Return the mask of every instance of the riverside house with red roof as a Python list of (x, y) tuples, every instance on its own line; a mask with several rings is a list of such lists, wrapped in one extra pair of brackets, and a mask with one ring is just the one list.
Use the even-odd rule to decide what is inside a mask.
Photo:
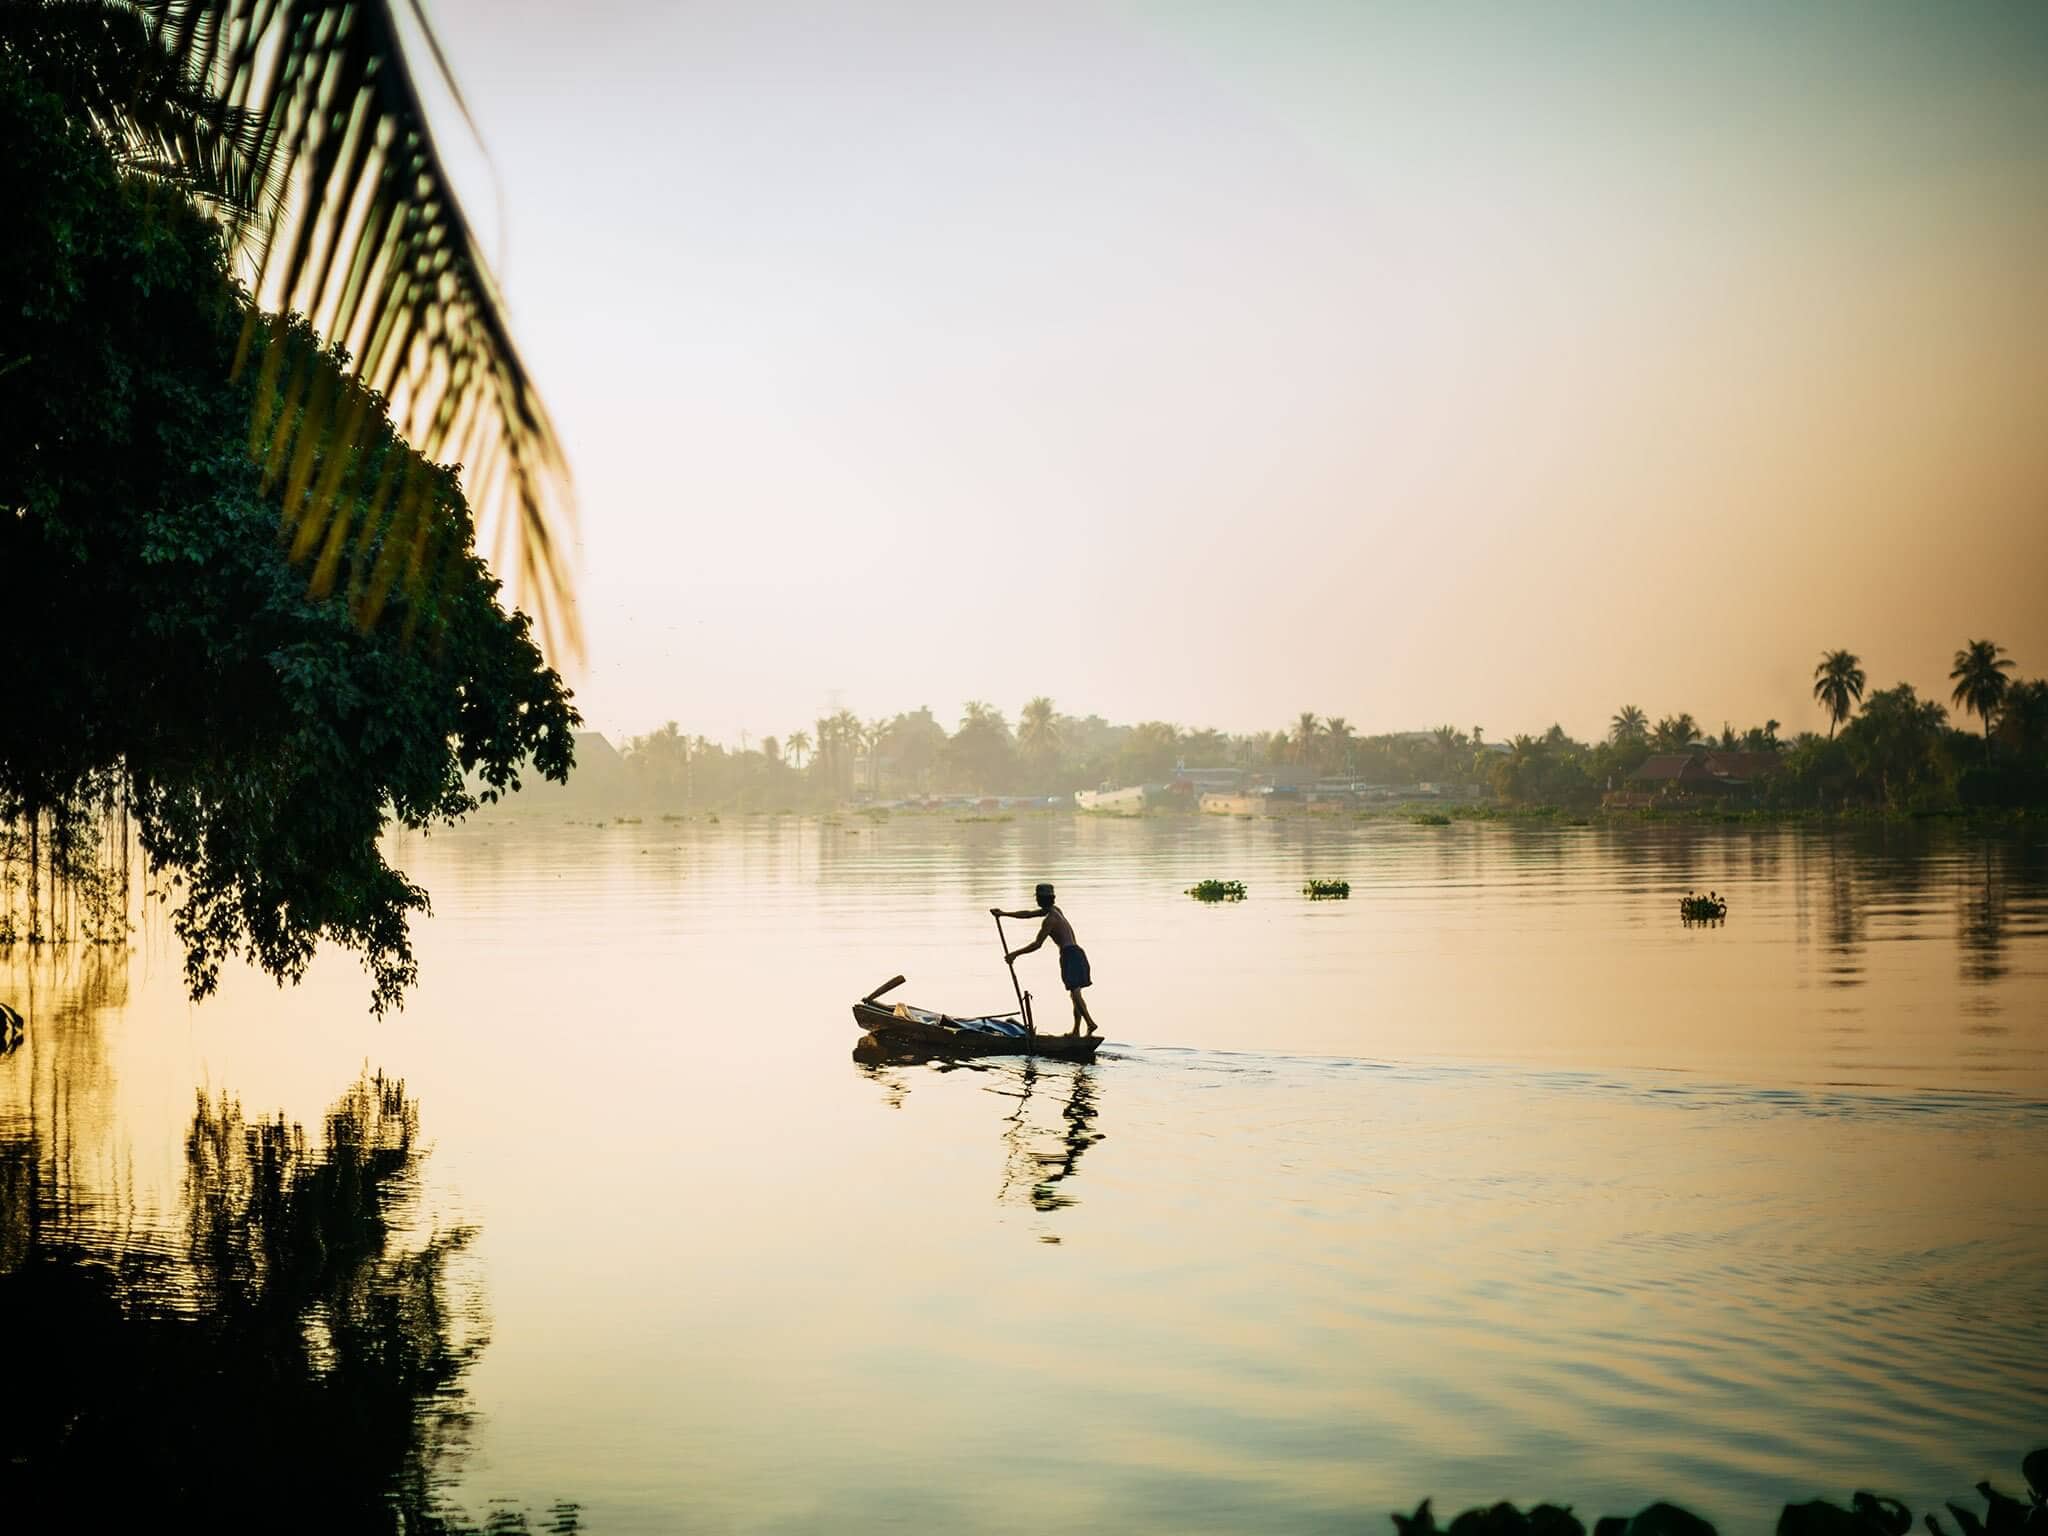
[(1777, 752), (1695, 748), (1684, 752), (1653, 754), (1628, 775), (1628, 788), (1605, 794), (1602, 805), (1617, 808), (1637, 808), (1746, 794), (1780, 768), (1782, 760)]

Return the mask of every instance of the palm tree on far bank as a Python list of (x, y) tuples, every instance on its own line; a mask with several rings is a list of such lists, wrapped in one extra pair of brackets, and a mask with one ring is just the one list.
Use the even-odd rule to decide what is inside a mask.
[(1029, 766), (1033, 789), (1046, 789), (1059, 759), (1063, 742), (1053, 701), (1048, 696), (1040, 695), (1028, 700), (1020, 712), (1016, 734), (1018, 745)]
[(800, 729), (787, 736), (785, 743), (785, 751), (793, 767), (801, 770), (812, 749), (812, 738), (808, 732)]
[(1350, 770), (1352, 750), (1356, 732), (1345, 717), (1333, 716), (1325, 718), (1324, 733), (1332, 765), (1347, 772)]
[(861, 731), (861, 740), (866, 754), (868, 789), (871, 795), (879, 795), (881, 787), (880, 769), (881, 759), (881, 749), (891, 736), (892, 724), (888, 718), (877, 718), (869, 722)]
[(858, 756), (862, 749), (864, 729), (860, 720), (850, 709), (840, 708), (829, 718), (834, 740), (832, 786), (834, 793), (841, 796), (850, 795), (855, 783), (854, 775)]
[(1053, 702), (1048, 696), (1040, 695), (1028, 700), (1020, 712), (1017, 733), (1018, 745), (1028, 754), (1035, 757), (1049, 757), (1057, 753), (1062, 743)]
[(1313, 712), (1304, 712), (1298, 716), (1291, 735), (1291, 745), (1297, 762), (1306, 765), (1313, 764), (1323, 729), (1323, 724)]
[(1970, 640), (1954, 656), (1950, 678), (1956, 685), (1952, 693), (1952, 702), (1980, 716), (1987, 742), (1990, 738), (1992, 718), (2007, 695), (2012, 680), (2006, 674), (2015, 665), (1996, 643), (1986, 640)]
[(1642, 741), (1648, 734), (1648, 717), (1640, 707), (1630, 704), (1624, 706), (1611, 718), (1609, 740), (1616, 745)]
[(2038, 680), (2015, 681), (2008, 689), (1999, 712), (1998, 736), (2022, 752), (2033, 753), (2048, 745), (2048, 681)]
[(1674, 716), (1662, 717), (1651, 731), (1649, 741), (1660, 753), (1676, 753), (1685, 751), (1699, 735), (1699, 727), (1690, 712), (1681, 712)]
[(1866, 680), (1858, 657), (1843, 648), (1825, 653), (1815, 670), (1814, 697), (1830, 714), (1830, 738), (1863, 698)]

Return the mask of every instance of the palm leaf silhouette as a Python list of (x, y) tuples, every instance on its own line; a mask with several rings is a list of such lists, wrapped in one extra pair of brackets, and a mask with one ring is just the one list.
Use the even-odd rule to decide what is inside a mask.
[[(419, 0), (9, 0), (4, 37), (132, 162), (212, 200), (222, 211), (258, 303), (277, 317), (252, 316), (237, 367), (257, 367), (261, 383), (250, 448), (278, 492), (296, 556), (313, 561), (310, 582), (324, 593), (337, 562), (313, 557), (374, 536), (350, 519), (381, 519), (388, 543), (422, 547), (430, 503), (422, 474), (368, 486), (353, 478), (374, 457), (354, 450), (375, 398), (385, 401), (399, 430), (428, 461), (460, 464), (469, 501), (499, 526), (498, 564), (552, 649), (579, 647), (567, 556), (574, 511), (566, 460), (544, 404), (512, 338), (503, 302), (433, 137), (406, 45), (408, 28), (468, 117)], [(301, 346), (281, 345), (290, 312), (302, 313), (326, 342), (347, 352), (355, 388), (335, 389)], [(375, 602), (358, 613), (375, 623)]]

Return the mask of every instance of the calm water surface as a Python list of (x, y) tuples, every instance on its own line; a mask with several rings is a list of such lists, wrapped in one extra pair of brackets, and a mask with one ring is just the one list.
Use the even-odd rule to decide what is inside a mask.
[[(405, 1015), (367, 1022), (367, 985), (345, 956), (324, 957), (295, 992), (241, 972), (194, 1009), (161, 932), (144, 932), (125, 965), (83, 955), (0, 967), (0, 992), (32, 1014), (29, 1042), (0, 1068), (0, 1275), (49, 1253), (127, 1255), (165, 1317), (197, 1317), (290, 1268), (272, 1236), (225, 1247), (215, 1227), (247, 1208), (323, 1210), (334, 1180), (279, 1203), (217, 1137), (223, 1115), (304, 1123), (309, 1169), (327, 1144), (403, 1147), (378, 1210), (376, 1263), (286, 1306), (313, 1377), (353, 1358), (363, 1295), (428, 1328), (440, 1369), (411, 1395), (403, 1474), (473, 1515), (514, 1508), (599, 1530), (1383, 1530), (1388, 1508), (1553, 1496), (1596, 1514), (1671, 1496), (1734, 1529), (1766, 1527), (1781, 1502), (1872, 1485), (1921, 1504), (2010, 1473), (2048, 1424), (2048, 841), (1895, 828), (1840, 832), (1073, 819), (571, 823), (509, 816), (393, 848), (436, 903), (418, 935), (425, 982)], [(1095, 1009), (1113, 1043), (1096, 1066), (860, 1067), (849, 1001), (900, 970), (906, 998), (957, 1011), (1011, 1006), (988, 906), (1023, 904), (1034, 879), (1052, 878), (1096, 965)], [(1729, 896), (1725, 927), (1682, 927), (1675, 899), (1690, 885)], [(1205, 875), (1245, 880), (1248, 902), (1208, 909), (1179, 894)], [(1064, 1006), (1045, 952), (1019, 965), (1050, 1018)], [(1349, 902), (1304, 902), (1307, 875), (1348, 877)]]

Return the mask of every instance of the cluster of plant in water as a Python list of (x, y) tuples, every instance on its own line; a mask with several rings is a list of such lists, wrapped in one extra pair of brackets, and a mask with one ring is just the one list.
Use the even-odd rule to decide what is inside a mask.
[(1246, 898), (1247, 889), (1243, 882), (1205, 879), (1187, 889), (1185, 893), (1198, 900), (1206, 902), (1240, 901)]
[(1424, 826), (1450, 826), (1452, 818), (1440, 812), (1424, 812), (1410, 817), (1414, 824)]
[(1711, 892), (1704, 896), (1691, 893), (1682, 898), (1679, 905), (1682, 920), (1688, 922), (1716, 922), (1725, 919), (1728, 903), (1716, 893)]
[(1311, 878), (1302, 888), (1302, 894), (1313, 900), (1347, 899), (1350, 893), (1350, 886), (1347, 880)]
[[(1508, 1502), (1465, 1511), (1440, 1528), (1426, 1498), (1411, 1515), (1392, 1514), (1398, 1536), (1585, 1536), (1586, 1528), (1569, 1507), (1542, 1503), (1525, 1512)], [(1914, 1524), (1912, 1511), (1896, 1500), (1858, 1490), (1847, 1507), (1822, 1499), (1784, 1506), (1775, 1526), (1778, 1536), (1907, 1536)], [(2026, 1502), (2001, 1493), (1986, 1481), (1975, 1486), (1987, 1505), (1983, 1515), (1953, 1503), (1947, 1506), (1963, 1536), (2015, 1536), (2048, 1529), (2048, 1446), (2026, 1455), (2021, 1468), (2029, 1487)], [(1592, 1526), (1593, 1536), (1715, 1536), (1714, 1525), (1676, 1505), (1658, 1501), (1633, 1516), (1603, 1516)], [(1928, 1511), (1923, 1518), (1932, 1536), (1947, 1536), (1938, 1515)]]

